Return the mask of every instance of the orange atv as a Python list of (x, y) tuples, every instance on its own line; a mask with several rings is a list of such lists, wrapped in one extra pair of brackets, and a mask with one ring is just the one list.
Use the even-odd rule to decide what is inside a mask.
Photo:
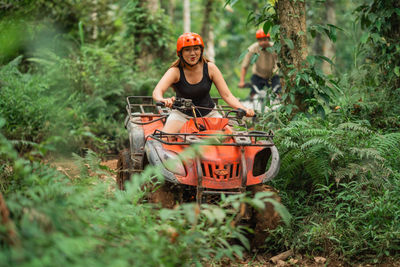
[[(164, 208), (171, 208), (177, 203), (196, 201), (200, 204), (205, 202), (212, 203), (218, 200), (221, 195), (237, 194), (249, 191), (254, 194), (261, 191), (275, 191), (264, 184), (276, 176), (279, 170), (280, 162), (279, 153), (273, 142), (273, 132), (253, 131), (248, 131), (242, 119), (245, 114), (244, 110), (234, 110), (218, 104), (218, 99), (214, 99), (218, 111), (222, 114), (224, 118), (215, 118), (195, 117), (185, 123), (179, 133), (171, 134), (162, 131), (165, 122), (171, 110), (164, 107), (162, 103), (154, 103), (152, 97), (140, 96), (128, 96), (127, 101), (127, 109), (128, 115), (125, 121), (125, 126), (128, 131), (130, 144), (129, 148), (121, 151), (119, 156), (117, 181), (119, 188), (123, 191), (125, 181), (129, 180), (133, 173), (140, 173), (148, 164), (160, 167), (166, 182), (155, 192), (149, 196), (149, 201), (161, 203)], [(250, 217), (256, 217), (255, 227), (263, 231), (266, 223), (270, 228), (280, 220), (270, 203), (268, 208), (261, 213), (250, 212)], [(194, 116), (196, 108), (190, 100), (177, 98), (172, 107), (179, 110), (193, 110)], [(201, 145), (201, 152), (190, 158), (182, 157), (182, 152), (194, 145)], [(233, 130), (233, 125), (238, 125), (246, 131)], [(279, 201), (279, 197), (275, 194), (274, 198)]]
[[(204, 195), (225, 193), (232, 194), (245, 192), (248, 186), (263, 184), (269, 181), (277, 175), (280, 165), (279, 154), (273, 142), (273, 135), (272, 130), (268, 133), (260, 131), (233, 131), (231, 125), (237, 125), (246, 126), (240, 121), (245, 114), (245, 110), (237, 110), (227, 109), (217, 105), (214, 109), (220, 111), (225, 118), (194, 118), (185, 123), (180, 132), (176, 134), (164, 133), (162, 129), (170, 110), (163, 107), (163, 103), (154, 104), (151, 97), (139, 96), (131, 96), (127, 98), (128, 116), (124, 122), (129, 134), (130, 148), (122, 151), (119, 158), (119, 170), (117, 180), (120, 189), (124, 189), (124, 182), (129, 179), (131, 174), (141, 172), (147, 164), (161, 166), (164, 179), (173, 185), (181, 185), (195, 192), (195, 200), (201, 204)], [(193, 143), (204, 146), (202, 154), (195, 158), (189, 159), (183, 159), (178, 156)], [(191, 100), (179, 98), (174, 102), (173, 108), (180, 109), (197, 109), (192, 104)], [(175, 164), (165, 164), (172, 160)], [(154, 112), (146, 112), (150, 108)], [(204, 140), (212, 140), (207, 142), (201, 142)], [(133, 103), (139, 101), (143, 103)], [(135, 113), (135, 109), (140, 111)]]

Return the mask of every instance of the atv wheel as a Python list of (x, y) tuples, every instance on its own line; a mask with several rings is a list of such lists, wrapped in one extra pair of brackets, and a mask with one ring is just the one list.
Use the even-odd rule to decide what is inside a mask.
[(130, 151), (129, 149), (125, 149), (121, 151), (120, 151), (117, 164), (117, 179), (116, 177), (118, 187), (121, 191), (125, 189), (124, 183), (128, 180), (130, 180), (130, 178), (133, 173), (133, 163), (130, 157)]
[[(267, 202), (266, 207), (262, 210), (257, 210), (252, 207), (252, 213), (251, 222), (252, 228), (254, 231), (254, 235), (251, 240), (252, 247), (256, 248), (261, 246), (264, 244), (265, 240), (268, 235), (268, 231), (276, 228), (279, 224), (281, 220), (279, 214), (275, 210), (272, 204)], [(256, 185), (248, 188), (251, 190), (253, 196), (258, 192), (272, 192), (274, 193), (270, 198), (276, 201), (280, 202), (281, 200), (278, 194), (277, 190), (270, 186), (261, 184), (260, 185)]]
[(162, 185), (158, 185), (159, 187), (154, 189), (154, 191), (149, 193), (148, 197), (148, 201), (151, 203), (156, 203), (160, 204), (162, 208), (172, 209), (175, 205), (175, 197), (174, 193), (177, 193), (177, 190), (174, 190), (174, 188), (172, 184), (168, 182), (164, 182)]

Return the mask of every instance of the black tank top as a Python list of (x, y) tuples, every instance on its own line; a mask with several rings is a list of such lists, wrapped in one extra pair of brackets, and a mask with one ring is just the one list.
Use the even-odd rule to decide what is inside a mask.
[[(203, 77), (200, 82), (195, 84), (191, 84), (186, 80), (183, 69), (180, 65), (179, 67), (180, 73), (180, 78), (178, 82), (172, 85), (176, 92), (176, 96), (184, 98), (191, 99), (194, 105), (204, 107), (210, 108), (214, 108), (215, 105), (210, 95), (210, 91), (212, 83), (212, 81), (209, 76), (207, 63), (205, 62), (203, 65)], [(205, 116), (212, 111), (209, 109), (204, 109), (198, 108), (196, 111), (196, 116)], [(193, 112), (190, 110), (181, 111), (189, 116), (193, 116)]]

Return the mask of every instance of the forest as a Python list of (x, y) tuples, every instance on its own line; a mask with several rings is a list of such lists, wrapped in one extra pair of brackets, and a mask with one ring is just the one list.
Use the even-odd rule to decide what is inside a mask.
[[(400, 0), (79, 0), (0, 0), (0, 266), (399, 266), (400, 244), (400, 67)], [(268, 194), (222, 195), (218, 203), (198, 206), (195, 202), (177, 203), (169, 209), (147, 200), (146, 196), (165, 182), (160, 166), (150, 165), (130, 177), (121, 190), (116, 181), (119, 171), (116, 161), (120, 152), (130, 146), (125, 124), (127, 96), (151, 96), (154, 88), (177, 56), (177, 39), (183, 32), (197, 32), (204, 38), (204, 55), (218, 66), (232, 94), (240, 100), (248, 99), (250, 88), (238, 88), (242, 62), (249, 46), (255, 42), (258, 28), (268, 32), (273, 44), (267, 51), (277, 54), (282, 91), (280, 108), (259, 113), (251, 126), (258, 131), (274, 132), (273, 140), (280, 157), (279, 173), (266, 185), (276, 190), (280, 200), (268, 198)], [(243, 203), (261, 211), (270, 204), (282, 220), (274, 228), (261, 230), (266, 234), (256, 248), (252, 244), (253, 229), (235, 223)], [(210, 96), (219, 97), (218, 91), (213, 84)], [(278, 261), (272, 256), (286, 254)], [(250, 82), (250, 69), (244, 81)]]

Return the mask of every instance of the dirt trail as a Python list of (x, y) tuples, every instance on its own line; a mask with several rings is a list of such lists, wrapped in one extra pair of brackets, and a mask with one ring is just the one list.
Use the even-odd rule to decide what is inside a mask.
[(109, 159), (111, 160), (103, 161), (102, 160), (101, 165), (104, 166), (108, 167), (111, 170), (115, 172), (116, 173), (112, 173), (112, 176), (115, 180), (116, 176), (117, 166), (117, 161), (119, 160), (115, 159)]

